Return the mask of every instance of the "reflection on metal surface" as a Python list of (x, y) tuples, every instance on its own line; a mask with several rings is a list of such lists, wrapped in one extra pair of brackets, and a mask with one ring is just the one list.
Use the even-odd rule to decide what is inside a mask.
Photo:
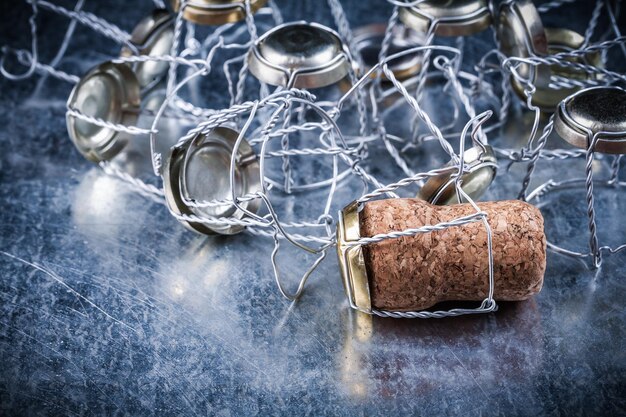
[[(102, 120), (109, 123), (131, 125), (136, 123), (140, 105), (140, 87), (137, 78), (130, 68), (124, 64), (116, 64), (108, 62), (99, 65), (88, 72), (74, 88), (68, 100), (68, 108), (75, 110), (87, 116)], [(67, 118), (67, 126), (69, 135), (77, 148), (84, 157), (94, 162), (98, 162), (111, 159), (125, 147), (131, 136), (124, 132), (116, 131), (76, 117), (68, 113)]]
[(368, 388), (369, 377), (365, 371), (369, 366), (366, 353), (372, 337), (373, 325), (373, 316), (351, 309), (342, 312), (344, 332), (343, 344), (338, 356), (341, 378), (341, 382), (344, 388), (350, 396), (359, 399), (364, 399), (369, 395)]
[[(173, 43), (174, 33), (174, 22), (173, 15), (162, 9), (157, 9), (140, 21), (132, 32), (130, 42), (137, 48), (139, 55), (156, 56), (160, 56), (167, 55), (170, 51)], [(167, 62), (147, 61), (133, 64), (132, 66), (142, 88), (148, 87), (159, 81), (165, 74), (169, 66)], [(121, 53), (121, 57), (129, 57), (133, 55), (133, 51), (127, 47), (123, 47)]]
[(562, 101), (558, 108), (555, 120), (555, 129), (564, 140), (576, 147), (588, 150), (592, 136), (598, 135), (594, 148), (595, 152), (614, 154), (626, 154), (626, 91), (618, 87), (597, 87), (581, 90)]
[(209, 299), (213, 302), (217, 301), (216, 295), (220, 287), (224, 286), (224, 278), (232, 274), (232, 264), (228, 259), (216, 257), (216, 243), (204, 238), (196, 237), (189, 244), (170, 265), (165, 266), (160, 272), (159, 284), (165, 293), (170, 295), (172, 299), (189, 309), (203, 309), (205, 304)]
[(431, 325), (420, 321), (381, 319), (351, 309), (342, 312), (344, 334), (342, 348), (335, 356), (340, 374), (340, 389), (351, 397), (361, 399), (374, 397), (395, 399), (407, 395), (432, 396), (445, 386), (447, 393), (454, 389), (471, 387), (474, 378), (497, 385), (503, 381), (522, 383), (532, 379), (540, 373), (547, 354), (544, 345), (544, 331), (541, 325), (542, 318), (535, 300), (521, 303), (502, 303), (501, 310), (493, 321), (485, 321), (471, 316), (455, 319), (441, 319)]
[[(497, 22), (497, 36), (501, 52), (508, 57), (517, 57), (526, 58), (534, 55), (545, 56), (549, 53), (547, 36), (540, 16), (532, 0), (523, 0), (513, 2), (509, 1), (501, 4), (498, 11)], [(549, 84), (550, 71), (548, 66), (540, 66), (536, 67), (526, 64), (520, 64), (516, 70), (519, 76), (535, 85), (545, 85)]]
[[(249, 216), (248, 212), (254, 214), (260, 207), (260, 199), (245, 200), (239, 203), (239, 207), (225, 201), (231, 197), (231, 186), (235, 197), (239, 198), (257, 193), (261, 187), (259, 164), (255, 153), (248, 143), (243, 139), (238, 143), (239, 132), (225, 127), (218, 127), (205, 134), (199, 133), (195, 138), (183, 145), (173, 147), (166, 162), (163, 175), (165, 196), (170, 209), (178, 215), (188, 215), (205, 216), (211, 219), (222, 218), (230, 218), (241, 219)], [(237, 225), (215, 225), (180, 218), (180, 220), (188, 229), (205, 234), (237, 234), (245, 228)], [(233, 161), (235, 166), (233, 176), (229, 177)], [(215, 204), (208, 203), (223, 202)]]
[(271, 85), (301, 88), (321, 88), (335, 83), (346, 77), (350, 69), (349, 53), (336, 32), (319, 24), (300, 21), (281, 25), (267, 32), (257, 40), (249, 56), (250, 72), (261, 81)]
[[(554, 88), (547, 83), (541, 83), (537, 82), (536, 89), (532, 96), (531, 103), (547, 113), (553, 113), (560, 102), (568, 96), (579, 90), (581, 87), (562, 88), (564, 87)], [(576, 50), (583, 46), (585, 40), (583, 36), (573, 31), (562, 28), (545, 28), (545, 32), (548, 45), (548, 49), (550, 54), (569, 52)], [(544, 71), (552, 76), (558, 76), (576, 80), (593, 80), (598, 78), (597, 75), (593, 75), (586, 72), (556, 65), (550, 66), (546, 70), (544, 65), (540, 65), (538, 71)], [(572, 59), (572, 62), (588, 65), (598, 68), (602, 68), (603, 66), (600, 54), (596, 52), (585, 55), (577, 59)], [(515, 77), (511, 77), (511, 85), (514, 91), (524, 102), (526, 98), (524, 91), (524, 87)]]
[[(478, 199), (485, 193), (495, 178), (496, 172), (498, 165), (492, 146), (484, 145), (482, 146), (476, 146), (466, 150), (463, 155), (463, 161), (468, 167), (466, 171), (461, 178), (461, 188), (473, 199)], [(456, 180), (455, 173), (450, 173), (429, 178), (420, 191), (418, 197), (432, 204), (445, 205), (458, 204), (459, 200), (457, 196), (455, 182)]]
[(94, 168), (84, 175), (74, 193), (74, 199), (72, 207), (72, 218), (77, 227), (88, 237), (95, 235), (106, 234), (114, 237), (123, 225), (123, 216), (128, 207), (128, 199), (132, 199), (132, 193), (124, 192), (124, 188), (120, 181), (103, 173), (98, 169)]
[(358, 210), (359, 206), (357, 202), (353, 202), (342, 210), (339, 215), (339, 220), (337, 228), (337, 251), (342, 279), (346, 293), (351, 307), (366, 313), (371, 313), (372, 308), (367, 273), (361, 245), (351, 245), (351, 243), (358, 241), (360, 237), (360, 227)]
[[(354, 31), (354, 42), (364, 62), (365, 68), (361, 69), (357, 68), (357, 74), (361, 76), (368, 71), (378, 63), (380, 53), (387, 27), (385, 24), (371, 24), (359, 28)], [(392, 29), (392, 37), (387, 56), (390, 56), (416, 46), (425, 45), (425, 35), (405, 27), (397, 26)], [(394, 75), (399, 80), (404, 80), (418, 74), (421, 68), (422, 56), (416, 53), (404, 56), (390, 63), (390, 68)], [(386, 81), (386, 76), (381, 74), (382, 79)]]
[(431, 0), (416, 2), (414, 6), (400, 8), (400, 20), (407, 26), (417, 31), (425, 33), (432, 29), (439, 36), (468, 36), (479, 32), (488, 28), (493, 20), (485, 0), (449, 0), (445, 1)]
[[(129, 141), (123, 150), (110, 161), (112, 165), (135, 177), (146, 178), (153, 177), (150, 156), (150, 145), (148, 135), (137, 135)], [(155, 145), (157, 152), (166, 153), (177, 142), (178, 138), (193, 126), (189, 120), (168, 115), (160, 118), (156, 126), (157, 130)], [(141, 111), (136, 122), (138, 128), (150, 129), (154, 121), (154, 115), (159, 109), (165, 97), (165, 89), (155, 88), (145, 93), (141, 102)]]
[[(194, 23), (202, 25), (221, 25), (238, 22), (245, 18), (245, 5), (244, 0), (186, 0), (186, 5), (182, 16), (187, 20)], [(250, 0), (251, 13), (255, 12), (266, 4), (268, 0)], [(182, 0), (171, 0), (172, 8), (177, 12), (182, 4)]]
[[(0, 79), (0, 137), (10, 151), (0, 155), (0, 269), (3, 278), (0, 287), (0, 414), (91, 414), (174, 415), (271, 415), (284, 413), (343, 416), (366, 415), (440, 415), (444, 413), (498, 415), (546, 414), (558, 409), (564, 414), (613, 415), (623, 390), (623, 278), (626, 274), (624, 253), (606, 259), (601, 268), (590, 273), (583, 263), (551, 252), (545, 288), (534, 303), (502, 304), (497, 315), (432, 321), (385, 320), (369, 317), (348, 336), (344, 319), (349, 315), (334, 259), (321, 264), (310, 291), (298, 302), (287, 306), (273, 288), (267, 248), (247, 235), (207, 240), (183, 230), (164, 208), (127, 191), (126, 186), (101, 174), (76, 156), (58, 119), (61, 109), (52, 97), (65, 97), (71, 87), (48, 78), (40, 94), (26, 101), (32, 82), (10, 83)], [(550, 237), (585, 245), (587, 235), (583, 192), (579, 189), (548, 196), (542, 208)], [(600, 235), (610, 244), (622, 237), (617, 227), (624, 222), (625, 192), (595, 189)], [(584, 158), (543, 160), (532, 182), (574, 177), (582, 172)], [(490, 144), (519, 149), (515, 140), (531, 130), (521, 120), (529, 115), (515, 106), (507, 122), (513, 133), (489, 135)], [(517, 164), (487, 191), (489, 198), (507, 198), (517, 191), (525, 164)], [(109, 11), (122, 28), (131, 28), (145, 11), (116, 1), (117, 9), (94, 1), (94, 12)], [(280, 200), (283, 217), (312, 216), (315, 210), (295, 196)], [(287, 18), (297, 17), (304, 10), (320, 22), (324, 15), (317, 3), (281, 2)], [(423, 107), (436, 117), (451, 114), (448, 96), (437, 92), (426, 99)], [(371, 167), (387, 183), (397, 179), (390, 157), (381, 151)], [(445, 155), (418, 150), (409, 155), (415, 166), (439, 166)], [(580, 12), (588, 3), (576, 2), (568, 12), (554, 14), (560, 26), (590, 15)], [(335, 202), (352, 201), (363, 186), (356, 180), (340, 185)], [(370, 7), (348, 0), (356, 25), (372, 20)], [(105, 49), (107, 44), (78, 29), (74, 45)], [(601, 154), (592, 166), (607, 175), (612, 159)], [(133, 145), (146, 145), (141, 136), (111, 162), (120, 166), (133, 158), (123, 156)], [(91, 64), (69, 55), (60, 68), (71, 69)], [(224, 89), (209, 76), (199, 95)], [(478, 51), (492, 47), (490, 36), (474, 37)], [(29, 4), (16, 2), (1, 19), (12, 28), (11, 12)], [(157, 147), (176, 140), (183, 134), (166, 134), (156, 142)], [(542, 155), (547, 155), (563, 143), (551, 137)], [(79, 58), (93, 59), (92, 50), (74, 51)], [(63, 36), (64, 30), (54, 27), (50, 43)], [(406, 112), (395, 112), (392, 120), (409, 120)], [(319, 175), (313, 163), (301, 175)], [(463, 62), (473, 66), (475, 54), (467, 53)], [(43, 2), (37, 22), (47, 21)], [(410, 132), (393, 132), (411, 141)], [(133, 164), (132, 172), (151, 172)], [(297, 255), (287, 261), (301, 261)]]

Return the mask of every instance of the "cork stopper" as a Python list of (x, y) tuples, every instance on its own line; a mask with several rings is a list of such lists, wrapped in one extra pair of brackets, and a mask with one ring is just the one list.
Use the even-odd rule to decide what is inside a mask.
[[(363, 261), (367, 273), (372, 308), (397, 311), (423, 310), (443, 301), (484, 300), (489, 294), (487, 232), (482, 222), (475, 222), (462, 226), (452, 227), (444, 230), (387, 240), (377, 243), (363, 246)], [(496, 300), (515, 301), (524, 300), (541, 291), (546, 264), (546, 241), (541, 212), (532, 205), (519, 201), (498, 201), (477, 204), (487, 215), (492, 231), (495, 295)], [(359, 214), (360, 236), (365, 237), (445, 222), (475, 213), (475, 209), (469, 204), (460, 204), (448, 206), (435, 206), (418, 199), (390, 199), (367, 202)]]

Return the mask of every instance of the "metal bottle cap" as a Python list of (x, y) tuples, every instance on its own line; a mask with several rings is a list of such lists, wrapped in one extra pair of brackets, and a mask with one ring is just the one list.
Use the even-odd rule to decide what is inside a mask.
[[(169, 53), (173, 42), (174, 32), (174, 23), (173, 16), (165, 10), (161, 9), (157, 9), (140, 21), (133, 31), (130, 40), (137, 48), (140, 55), (157, 56), (165, 55)], [(163, 76), (167, 71), (168, 67), (168, 63), (164, 62), (149, 61), (147, 62), (134, 64), (133, 68), (142, 87), (148, 86)], [(121, 57), (128, 57), (134, 54), (128, 47), (124, 47), (121, 52)]]
[(491, 14), (488, 8), (486, 0), (425, 0), (414, 6), (400, 8), (399, 19), (407, 26), (419, 32), (426, 33), (432, 24), (437, 25), (434, 29), (436, 35), (443, 36), (465, 36), (477, 33), (487, 28), (491, 24), (492, 20)]
[[(494, 152), (491, 146), (484, 145), (484, 149), (479, 146), (472, 147), (464, 152), (463, 159), (468, 168), (463, 175), (461, 186), (464, 192), (468, 194), (472, 199), (477, 199), (486, 191), (495, 178), (497, 167), (497, 160)], [(429, 178), (420, 191), (418, 197), (432, 204), (443, 205), (455, 204), (459, 203), (456, 192), (454, 173), (448, 173)], [(451, 166), (451, 162), (445, 166)]]
[[(232, 205), (205, 207), (189, 207), (184, 200), (201, 201), (223, 200), (231, 198), (230, 187), (230, 166), (233, 149), (239, 135), (237, 131), (224, 127), (217, 127), (207, 134), (199, 134), (193, 139), (180, 147), (173, 147), (163, 169), (164, 191), (167, 203), (171, 210), (179, 215), (191, 215), (243, 219), (246, 213)], [(238, 148), (235, 178), (236, 195), (241, 196), (259, 191), (261, 187), (259, 166), (256, 155), (248, 143), (243, 139)], [(181, 221), (190, 230), (205, 234), (217, 234), (232, 235), (244, 230), (243, 226), (217, 226), (204, 223)], [(257, 199), (240, 203), (243, 208), (253, 213), (258, 210), (261, 202)]]
[[(368, 71), (377, 64), (387, 26), (384, 24), (380, 23), (378, 24), (372, 24), (358, 28), (354, 32), (354, 42), (360, 53), (363, 59), (365, 66), (363, 73)], [(392, 38), (387, 57), (413, 47), (426, 44), (423, 34), (397, 24), (392, 30)], [(404, 80), (419, 73), (421, 66), (421, 55), (416, 53), (404, 56), (394, 60), (389, 63), (389, 68), (398, 80)], [(381, 78), (386, 79), (383, 73)]]
[(368, 313), (372, 312), (371, 299), (369, 289), (369, 282), (364, 260), (362, 246), (350, 243), (360, 240), (360, 228), (358, 208), (359, 206), (357, 202), (352, 202), (339, 213), (339, 220), (337, 228), (337, 250), (342, 278), (347, 297), (352, 308)]
[(257, 79), (270, 85), (301, 88), (318, 88), (334, 84), (346, 76), (350, 71), (349, 54), (336, 32), (324, 26), (314, 23), (309, 23), (301, 21), (281, 25), (269, 31), (257, 40), (249, 57), (249, 63), (250, 71)]
[[(560, 28), (545, 28), (545, 32), (548, 44), (548, 49), (550, 54), (573, 51), (579, 49), (584, 43), (584, 37), (581, 35), (571, 30)], [(551, 113), (555, 111), (557, 106), (562, 100), (580, 89), (579, 87), (555, 89), (546, 84), (537, 84), (537, 88), (532, 97), (532, 104), (540, 108), (540, 110), (547, 113)], [(584, 71), (570, 68), (554, 65), (546, 68), (551, 74), (581, 80), (589, 79), (592, 75)], [(599, 67), (603, 66), (600, 53), (591, 53), (577, 59), (573, 62)], [(524, 92), (524, 87), (516, 79), (512, 77), (511, 82), (513, 89), (522, 100), (526, 99)], [(538, 67), (545, 67), (543, 64)]]
[(554, 125), (556, 131), (564, 140), (577, 148), (588, 149), (588, 131), (599, 136), (593, 151), (604, 153), (617, 154), (626, 154), (626, 90), (618, 87), (592, 87), (580, 91), (563, 100), (558, 107)]
[[(188, 0), (183, 15), (184, 19), (191, 22), (202, 25), (220, 25), (238, 22), (245, 18), (245, 0)], [(250, 0), (251, 10), (253, 14), (266, 4), (268, 0)], [(182, 2), (181, 0), (170, 0), (174, 11), (178, 12)]]
[[(497, 35), (500, 45), (500, 51), (508, 57), (517, 57), (526, 58), (533, 55), (544, 56), (548, 54), (548, 43), (546, 33), (538, 11), (531, 0), (521, 0), (516, 2), (508, 1), (500, 5), (497, 21)], [(525, 78), (529, 79), (535, 86), (549, 85), (550, 69), (542, 65), (535, 68), (526, 64), (520, 64), (517, 68), (518, 73)]]
[[(68, 108), (76, 110), (88, 116), (94, 117), (108, 122), (130, 126), (136, 124), (140, 107), (140, 86), (137, 78), (128, 65), (106, 62), (90, 70), (73, 89), (68, 100)], [(122, 150), (130, 138), (127, 133), (120, 132), (85, 121), (68, 114), (66, 118), (69, 136), (79, 151), (89, 160), (95, 162), (111, 159)]]

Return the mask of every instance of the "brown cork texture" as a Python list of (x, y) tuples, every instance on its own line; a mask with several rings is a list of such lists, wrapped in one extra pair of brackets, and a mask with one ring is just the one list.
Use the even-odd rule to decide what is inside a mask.
[[(363, 247), (364, 258), (369, 281), (372, 307), (384, 310), (408, 311), (428, 308), (441, 301), (468, 300), (482, 301), (488, 295), (488, 258), (487, 233), (483, 222), (479, 221), (465, 225), (452, 227), (445, 230), (394, 239), (390, 239)], [(542, 214), (535, 206), (519, 201), (478, 202), (480, 209), (487, 213), (492, 235), (494, 266), (494, 296), (495, 300), (516, 301), (527, 299), (541, 290), (546, 264), (546, 241)], [(468, 203), (446, 206), (433, 206), (420, 199), (389, 199), (367, 202), (359, 216), (361, 237), (365, 237), (445, 222), (476, 213), (475, 209)]]

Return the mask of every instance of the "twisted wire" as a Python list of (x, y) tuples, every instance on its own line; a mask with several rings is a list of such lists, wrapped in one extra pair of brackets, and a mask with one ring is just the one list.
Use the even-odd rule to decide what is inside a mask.
[(147, 135), (153, 133), (159, 132), (155, 130), (141, 128), (134, 126), (129, 126), (122, 124), (114, 123), (95, 117), (87, 115), (74, 108), (68, 107), (66, 114), (69, 116), (85, 121), (91, 124), (110, 129), (119, 132), (123, 132), (132, 135)]
[(79, 11), (72, 11), (58, 5), (49, 2), (45, 0), (25, 0), (28, 2), (69, 18), (91, 28), (93, 30), (117, 42), (134, 49), (133, 45), (130, 42), (130, 34), (124, 31), (115, 25), (89, 12)]
[(349, 49), (353, 58), (361, 69), (364, 67), (362, 57), (357, 46), (344, 9), (339, 0), (327, 0), (330, 10), (338, 30), (338, 32)]
[(29, 67), (34, 67), (34, 70), (39, 73), (49, 75), (72, 84), (77, 84), (81, 77), (56, 69), (51, 65), (41, 63), (34, 60), (30, 51), (24, 50), (13, 50), (9, 48), (4, 48), (5, 53), (13, 52), (17, 57), (19, 63)]
[[(172, 47), (168, 54), (157, 56), (137, 55), (112, 58), (113, 62), (127, 64), (162, 62), (169, 64), (165, 101), (157, 112), (143, 110), (143, 114), (154, 118), (150, 129), (107, 121), (68, 107), (66, 115), (105, 128), (135, 136), (149, 135), (153, 167), (158, 175), (163, 158), (155, 149), (158, 121), (165, 116), (194, 121), (194, 126), (181, 136), (174, 146), (181, 148), (198, 136), (221, 126), (239, 127), (246, 120), (231, 159), (229, 197), (205, 200), (182, 194), (181, 201), (195, 214), (179, 214), (168, 207), (173, 216), (183, 222), (204, 224), (211, 227), (243, 227), (250, 235), (272, 239), (274, 246), (270, 258), (278, 290), (288, 299), (294, 300), (301, 296), (310, 277), (336, 243), (333, 218), (330, 214), (339, 186), (348, 179), (361, 180), (364, 189), (355, 202), (364, 204), (374, 199), (399, 197), (407, 186), (420, 184), (427, 179), (446, 174), (454, 181), (459, 198), (469, 201), (476, 213), (445, 222), (360, 238), (347, 246), (376, 244), (388, 239), (407, 238), (422, 233), (431, 233), (480, 221), (486, 227), (489, 268), (489, 295), (476, 309), (400, 312), (374, 309), (371, 313), (382, 317), (437, 318), (495, 311), (492, 235), (487, 216), (462, 189), (460, 178), (468, 169), (462, 158), (465, 138), (471, 126), (471, 138), (480, 143), (487, 143), (487, 133), (503, 126), (511, 109), (510, 78), (514, 78), (524, 86), (526, 107), (535, 112), (535, 120), (526, 144), (519, 149), (495, 148), (496, 154), (511, 163), (528, 163), (518, 198), (531, 201), (566, 185), (584, 185), (590, 236), (589, 241), (590, 253), (574, 252), (549, 243), (551, 249), (567, 255), (593, 259), (598, 267), (604, 254), (618, 253), (626, 249), (626, 244), (614, 247), (600, 246), (594, 206), (594, 182), (592, 168), (594, 160), (609, 160), (593, 153), (598, 136), (590, 134), (588, 149), (544, 149), (555, 122), (552, 116), (537, 138), (540, 111), (531, 101), (537, 87), (518, 73), (519, 65), (557, 65), (589, 75), (589, 79), (573, 79), (552, 74), (548, 87), (555, 90), (626, 82), (626, 75), (571, 60), (619, 46), (626, 56), (626, 37), (621, 35), (611, 3), (597, 0), (584, 34), (585, 43), (576, 50), (544, 56), (506, 57), (495, 48), (484, 54), (475, 69), (476, 75), (461, 71), (465, 40), (457, 37), (452, 48), (435, 44), (436, 19), (431, 22), (425, 46), (412, 48), (404, 52), (421, 54), (422, 64), (419, 75), (400, 82), (389, 68), (390, 61), (403, 57), (402, 53), (387, 56), (398, 23), (400, 7), (415, 7), (423, 0), (387, 0), (393, 7), (381, 45), (378, 64), (366, 74), (341, 0), (326, 0), (341, 37), (347, 46), (345, 53), (358, 69), (348, 72), (353, 87), (339, 99), (319, 100), (307, 90), (285, 89), (271, 93), (266, 85), (259, 84), (260, 96), (247, 100), (248, 55), (258, 36), (250, 0), (243, 1), (245, 19), (241, 24), (228, 24), (210, 31), (204, 39), (199, 39), (194, 24), (184, 21), (182, 13), (188, 2), (183, 0), (175, 20)], [(4, 45), (0, 71), (7, 79), (20, 80), (38, 72), (75, 85), (80, 78), (56, 68), (67, 50), (77, 23), (85, 25), (101, 35), (137, 51), (130, 41), (130, 34), (104, 19), (82, 10), (84, 0), (79, 0), (72, 11), (45, 0), (27, 0), (34, 11), (29, 18), (32, 41), (31, 50), (16, 50)], [(178, 94), (194, 78), (211, 76), (213, 59), (219, 51), (234, 51), (236, 55), (225, 60), (222, 69), (230, 96), (230, 106), (225, 109), (206, 108)], [(39, 8), (71, 19), (57, 53), (49, 63), (39, 62), (37, 17)], [(258, 157), (262, 191), (240, 195), (235, 192), (236, 152), (245, 135)], [(561, 181), (549, 180), (528, 194), (528, 187), (540, 161), (564, 161), (585, 157), (585, 178)], [(452, 121), (445, 126), (438, 126), (421, 104), (427, 80), (442, 75), (447, 80), (441, 91), (454, 105)], [(289, 290), (277, 258), (284, 242), (315, 256), (293, 290)], [(404, 152), (432, 139), (451, 160), (449, 166), (419, 172)], [(323, 199), (304, 194), (296, 196), (305, 204), (324, 205), (311, 219), (299, 218), (284, 220), (276, 197), (314, 191), (322, 193)], [(101, 162), (102, 171), (125, 182), (136, 192), (161, 204), (165, 204), (163, 191), (109, 162)], [(411, 138), (403, 138), (387, 127), (389, 113), (400, 104), (407, 107), (413, 119)], [(300, 183), (293, 157), (320, 159), (327, 175)], [(393, 172), (403, 172), (405, 178), (381, 181), (370, 165), (382, 147), (390, 156)], [(477, 114), (475, 100), (478, 95), (499, 101), (498, 124), (482, 128), (492, 111)], [(615, 37), (592, 44), (594, 33), (605, 9)], [(340, 116), (357, 110), (359, 133), (344, 137)], [(620, 189), (626, 185), (619, 177), (622, 159), (620, 155), (610, 160), (610, 177), (605, 184)], [(238, 211), (234, 217), (207, 216), (201, 209), (230, 206)], [(5, 69), (4, 59), (14, 53), (18, 63), (28, 68), (23, 74), (11, 74)], [(538, 8), (542, 14), (567, 4), (572, 0), (546, 2)], [(318, 139), (319, 145), (301, 145), (289, 137), (297, 134)], [(277, 25), (283, 20), (274, 0), (269, 0), (269, 14)], [(264, 162), (273, 158), (281, 159), (281, 169), (271, 175)], [(461, 109), (470, 117), (462, 132), (454, 131), (462, 116)], [(245, 206), (252, 201), (260, 202), (262, 214), (251, 213)], [(187, 74), (177, 81), (178, 67), (186, 67)], [(429, 133), (419, 135), (419, 122), (425, 125)], [(459, 140), (461, 149), (457, 155), (451, 144)], [(309, 112), (317, 113), (318, 121), (308, 120)], [(384, 101), (400, 98), (386, 109)], [(437, 51), (451, 53), (453, 57), (437, 55)], [(466, 81), (471, 85), (470, 95), (463, 86)], [(498, 95), (493, 75), (503, 92)], [(162, 0), (153, 0), (154, 5), (163, 6)]]
[[(247, 57), (250, 52), (249, 49), (245, 56), (243, 63), (239, 72), (238, 81), (236, 91), (236, 95), (230, 105), (241, 102), (243, 98), (245, 84), (248, 72), (248, 61)], [(244, 4), (245, 6), (245, 21), (250, 37), (250, 43), (251, 45), (257, 40), (257, 32), (251, 7), (250, 0), (245, 0)]]
[(585, 169), (586, 174), (585, 183), (586, 191), (587, 213), (589, 221), (589, 233), (590, 231), (589, 243), (595, 266), (599, 266), (601, 262), (601, 253), (599, 250), (599, 243), (597, 235), (597, 228), (595, 210), (594, 206), (595, 202), (593, 191), (593, 170), (594, 150), (598, 137), (594, 135), (593, 137), (590, 131), (588, 141), (588, 146)]
[(548, 138), (552, 131), (554, 123), (554, 115), (552, 115), (543, 130), (542, 134), (537, 141), (537, 145), (535, 149), (531, 152), (530, 156), (530, 160), (528, 165), (526, 174), (522, 182), (522, 188), (517, 198), (525, 202), (526, 198), (526, 194), (533, 174), (536, 167), (536, 164), (546, 143)]
[(603, 0), (597, 0), (588, 25), (584, 35), (584, 42), (581, 46), (583, 49), (589, 45), (600, 16), (603, 5)]
[(427, 233), (444, 230), (451, 227), (461, 226), (482, 220), (487, 214), (483, 212), (479, 212), (474, 214), (457, 218), (451, 221), (438, 223), (438, 224), (406, 229), (402, 231), (379, 234), (369, 237), (364, 237), (357, 240), (346, 243), (346, 247), (367, 245), (369, 244), (378, 243), (388, 239), (394, 239), (404, 237), (410, 237), (418, 234)]

